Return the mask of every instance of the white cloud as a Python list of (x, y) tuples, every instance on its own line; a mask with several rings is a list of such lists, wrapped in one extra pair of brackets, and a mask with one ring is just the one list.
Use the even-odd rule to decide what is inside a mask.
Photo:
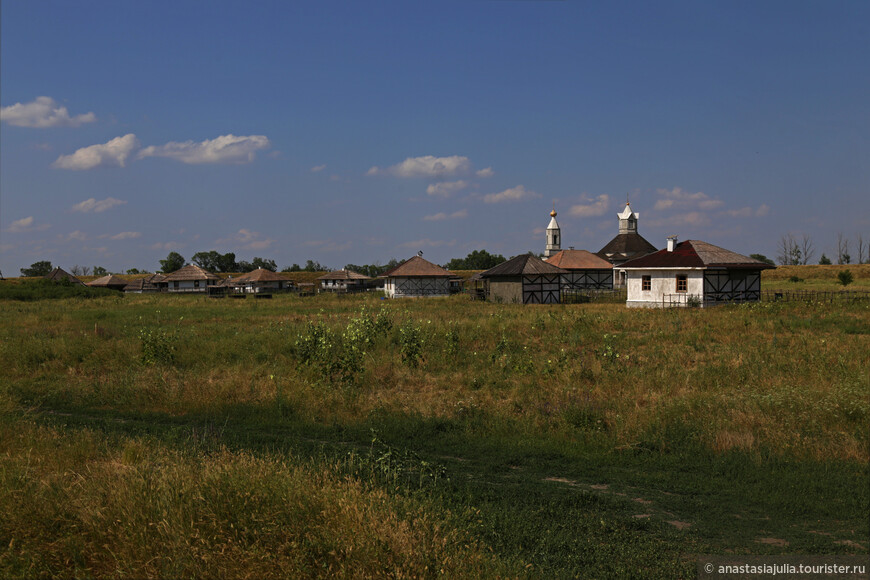
[(99, 144), (81, 148), (71, 155), (62, 155), (54, 162), (53, 167), (62, 169), (77, 170), (85, 170), (103, 166), (117, 166), (124, 167), (127, 158), (138, 146), (138, 141), (133, 133), (124, 136), (115, 138), (104, 144)]
[(653, 210), (660, 210), (669, 209), (673, 207), (697, 207), (701, 209), (714, 209), (723, 205), (725, 203), (720, 200), (713, 198), (702, 192), (690, 193), (677, 187), (670, 190), (662, 189), (658, 189), (657, 192), (662, 198), (657, 201), (654, 206)]
[(159, 242), (155, 243), (150, 246), (151, 249), (169, 251), (173, 250), (177, 250), (183, 247), (184, 245), (174, 241), (170, 241), (168, 242)]
[(469, 159), (463, 156), (436, 157), (428, 155), (414, 158), (408, 158), (400, 163), (384, 169), (375, 166), (369, 169), (366, 175), (381, 175), (385, 174), (405, 178), (428, 177), (442, 177), (468, 173), (471, 167)]
[(676, 215), (673, 215), (663, 219), (651, 220), (646, 224), (651, 227), (661, 228), (662, 227), (679, 228), (683, 226), (693, 226), (697, 227), (710, 225), (712, 223), (709, 216), (701, 212), (695, 211)]
[(31, 216), (26, 217), (12, 222), (7, 231), (11, 233), (22, 233), (32, 231), (41, 231), (49, 228), (50, 224), (35, 224), (35, 219)]
[(67, 127), (76, 127), (82, 124), (96, 121), (96, 117), (93, 112), (70, 117), (66, 107), (60, 106), (50, 97), (40, 96), (32, 102), (24, 104), (20, 103), (0, 108), (0, 120), (15, 126), (34, 128)]
[(142, 234), (139, 232), (125, 231), (127, 232), (121, 232), (112, 236), (108, 239), (114, 240), (118, 240), (133, 239), (141, 237)]
[(427, 194), (431, 196), (449, 197), (456, 192), (466, 188), (470, 185), (465, 180), (457, 180), (459, 181), (432, 183), (427, 188)]
[(266, 249), (272, 246), (275, 240), (269, 239), (260, 239), (261, 233), (242, 228), (235, 234), (228, 238), (216, 240), (217, 245), (234, 244), (238, 244), (240, 248), (258, 250)]
[(510, 188), (498, 193), (493, 193), (485, 195), (484, 198), (484, 203), (498, 203), (508, 201), (520, 201), (526, 199), (537, 198), (542, 197), (534, 191), (526, 190), (523, 185), (517, 185), (516, 187)]
[(482, 169), (475, 172), (475, 173), (478, 177), (485, 178), (491, 177), (495, 174), (491, 167), (487, 167), (487, 168)]
[(86, 233), (77, 230), (72, 232), (65, 236), (57, 236), (61, 239), (67, 241), (86, 241), (88, 237)]
[(137, 156), (138, 159), (149, 157), (164, 157), (174, 159), (189, 164), (233, 163), (238, 164), (248, 163), (254, 160), (256, 151), (270, 147), (271, 143), (268, 138), (262, 135), (240, 136), (230, 134), (197, 143), (192, 141), (180, 142), (170, 142), (160, 146), (150, 146), (141, 150)]
[(313, 166), (310, 170), (311, 172), (316, 173), (324, 170), (327, 166), (328, 165), (325, 164), (321, 165)]
[(763, 217), (767, 215), (770, 209), (766, 204), (763, 204), (754, 210), (751, 206), (746, 206), (742, 208), (733, 210), (727, 210), (723, 212), (727, 216), (740, 218), (759, 217)]
[(432, 215), (428, 215), (423, 217), (423, 221), (441, 221), (451, 219), (462, 219), (468, 216), (468, 211), (464, 209), (448, 214), (444, 212), (440, 212)]
[(609, 206), (609, 196), (606, 194), (601, 194), (593, 199), (586, 196), (581, 196), (581, 204), (574, 205), (569, 208), (569, 215), (576, 217), (591, 217), (603, 215), (607, 210)]
[(457, 245), (455, 240), (448, 241), (442, 240), (432, 240), (427, 238), (418, 240), (406, 242), (398, 245), (401, 248), (413, 248), (418, 249), (422, 247), (445, 247), (443, 246), (451, 247)]
[(755, 212), (755, 216), (758, 217), (764, 217), (768, 215), (770, 208), (767, 204), (763, 204), (757, 208)]
[(96, 213), (100, 213), (116, 206), (125, 204), (128, 202), (110, 197), (99, 201), (94, 198), (90, 198), (72, 206), (71, 211), (75, 212), (88, 213), (92, 212)]

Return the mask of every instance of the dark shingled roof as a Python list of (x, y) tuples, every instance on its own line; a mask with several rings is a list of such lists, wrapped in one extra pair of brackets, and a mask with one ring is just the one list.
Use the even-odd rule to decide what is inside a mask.
[(67, 280), (74, 284), (83, 285), (85, 284), (76, 277), (68, 273), (60, 267), (55, 267), (49, 274), (45, 276), (46, 279), (51, 280), (55, 282), (61, 282)]
[(317, 278), (317, 280), (369, 280), (372, 278), (356, 272), (344, 269), (332, 271)]
[(664, 249), (648, 255), (634, 259), (622, 264), (621, 268), (678, 268), (683, 267), (749, 269), (770, 269), (775, 267), (754, 259), (699, 240), (687, 240), (676, 245), (671, 253)]
[(151, 274), (144, 277), (133, 280), (124, 287), (124, 292), (132, 292), (136, 291), (153, 292), (158, 290), (157, 284), (165, 279), (165, 276), (161, 274)]
[(450, 277), (453, 275), (443, 268), (422, 258), (421, 256), (415, 256), (381, 275), (383, 277)]
[(562, 250), (545, 260), (546, 262), (558, 267), (569, 270), (592, 269), (612, 269), (612, 264), (608, 261), (603, 259), (597, 255), (585, 250), (572, 250)]
[(637, 233), (622, 233), (615, 237), (596, 254), (603, 259), (610, 261), (617, 261), (629, 259), (642, 256), (657, 251), (657, 248)]
[(494, 267), (481, 273), (481, 278), (487, 278), (505, 276), (535, 275), (538, 274), (567, 274), (567, 271), (544, 261), (533, 254), (521, 254)]

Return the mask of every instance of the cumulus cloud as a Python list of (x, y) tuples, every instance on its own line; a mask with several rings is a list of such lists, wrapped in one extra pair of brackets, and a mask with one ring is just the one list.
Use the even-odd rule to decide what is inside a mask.
[(770, 208), (765, 204), (763, 204), (754, 210), (751, 206), (746, 206), (742, 208), (733, 210), (727, 210), (723, 212), (727, 216), (740, 218), (763, 217), (768, 214)]
[(242, 228), (238, 232), (227, 238), (217, 240), (216, 243), (219, 245), (238, 244), (240, 248), (245, 249), (260, 250), (267, 249), (273, 245), (275, 240), (269, 239), (261, 239), (261, 233)]
[(104, 144), (99, 144), (79, 149), (71, 155), (62, 155), (54, 162), (53, 167), (61, 169), (78, 170), (85, 170), (103, 166), (115, 166), (124, 167), (128, 157), (138, 146), (138, 141), (133, 133), (124, 136), (115, 138)]
[(664, 219), (650, 220), (646, 225), (657, 228), (666, 227), (677, 228), (688, 225), (697, 227), (710, 225), (712, 223), (710, 218), (707, 214), (696, 211), (684, 213), (670, 216)]
[(423, 221), (441, 221), (451, 219), (461, 219), (466, 218), (468, 214), (467, 210), (463, 209), (449, 214), (444, 212), (440, 212), (432, 215), (428, 215), (423, 217)]
[(376, 166), (369, 169), (366, 175), (390, 175), (403, 178), (430, 177), (442, 177), (468, 173), (471, 167), (469, 159), (463, 156), (435, 157), (429, 155), (420, 157), (408, 158), (398, 164), (383, 169)]
[(702, 192), (691, 193), (677, 187), (670, 190), (664, 189), (658, 189), (657, 192), (661, 197), (654, 206), (653, 210), (662, 210), (679, 207), (682, 208), (695, 207), (706, 210), (718, 208), (723, 205), (722, 201), (711, 197)]
[(7, 230), (9, 233), (22, 233), (32, 231), (38, 231), (45, 230), (51, 226), (47, 224), (35, 224), (35, 219), (31, 216), (26, 217), (12, 222)]
[(239, 164), (248, 163), (254, 160), (256, 151), (270, 147), (271, 143), (267, 137), (262, 135), (240, 136), (230, 134), (199, 142), (190, 141), (182, 142), (170, 142), (160, 146), (150, 146), (141, 150), (137, 156), (138, 159), (149, 157), (163, 157), (173, 159), (188, 164), (209, 164), (226, 163)]
[(469, 184), (463, 180), (457, 180), (459, 181), (432, 183), (427, 188), (427, 194), (431, 196), (449, 197), (455, 193), (468, 187)]
[(119, 205), (125, 204), (128, 202), (110, 197), (99, 201), (94, 198), (90, 198), (72, 206), (71, 211), (85, 213), (100, 213)]
[(142, 234), (139, 232), (128, 231), (122, 232), (112, 236), (108, 239), (115, 240), (122, 240), (139, 238)]
[(475, 174), (479, 177), (483, 178), (487, 178), (493, 176), (494, 172), (491, 167), (487, 167), (487, 168), (482, 169), (475, 172)]
[(516, 187), (510, 188), (498, 193), (492, 193), (484, 196), (484, 203), (499, 203), (509, 201), (520, 201), (526, 199), (538, 198), (542, 196), (533, 191), (528, 190), (522, 185), (517, 185)]
[(79, 230), (77, 230), (70, 233), (65, 236), (57, 236), (65, 241), (86, 241), (88, 237), (87, 234)]
[(322, 165), (313, 166), (310, 170), (311, 172), (316, 173), (324, 170), (327, 166), (326, 164), (322, 164)]
[(576, 217), (591, 217), (603, 215), (607, 210), (609, 206), (609, 197), (606, 193), (593, 198), (586, 196), (581, 196), (581, 203), (574, 205), (569, 208), (569, 215)]
[(39, 96), (32, 102), (23, 104), (19, 103), (9, 106), (0, 108), (0, 120), (7, 122), (11, 125), (31, 128), (74, 127), (96, 121), (96, 116), (91, 112), (71, 117), (66, 107), (58, 105), (53, 98), (45, 96)]

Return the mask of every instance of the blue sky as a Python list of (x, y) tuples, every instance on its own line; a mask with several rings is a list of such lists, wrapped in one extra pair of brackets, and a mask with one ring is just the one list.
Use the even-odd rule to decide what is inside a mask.
[(555, 202), (564, 244), (596, 252), (617, 233), (617, 215), (629, 195), (643, 236), (661, 248), (667, 235), (704, 240), (738, 252), (774, 255), (782, 234), (811, 235), (819, 254), (834, 255), (837, 235), (870, 237), (870, 2), (559, 2), (555, 1), (387, 2), (151, 2), (6, 0), (0, 6), (0, 269), (6, 277), (41, 259), (63, 267), (100, 265), (118, 273), (132, 267), (154, 270), (171, 250), (189, 258), (197, 251), (235, 252), (238, 259), (272, 258), (282, 267), (312, 259), (332, 267), (410, 257), (420, 251), (439, 264), (481, 248), (508, 256), (545, 247), (544, 230)]

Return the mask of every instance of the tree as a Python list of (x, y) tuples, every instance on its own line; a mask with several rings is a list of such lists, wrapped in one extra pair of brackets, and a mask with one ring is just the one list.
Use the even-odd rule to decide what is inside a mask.
[(819, 265), (831, 265), (831, 260), (823, 253), (819, 261)]
[(775, 265), (775, 262), (771, 259), (762, 254), (758, 254), (756, 253), (754, 254), (750, 254), (750, 257), (756, 260), (766, 263), (766, 264)]
[(271, 259), (267, 259), (258, 257), (254, 257), (251, 264), (255, 268), (262, 268), (273, 272), (277, 272), (277, 266), (275, 261)]
[(837, 263), (842, 265), (843, 264), (848, 264), (851, 258), (848, 252), (848, 239), (841, 232), (837, 234)]
[(808, 264), (815, 254), (815, 248), (810, 237), (806, 234), (803, 234), (802, 237), (800, 250), (801, 254), (801, 264), (805, 265)]
[(839, 283), (845, 287), (853, 282), (853, 273), (849, 270), (843, 270), (838, 273), (838, 279)]
[(397, 259), (393, 258), (386, 264), (384, 265), (377, 264), (379, 263), (364, 265), (357, 265), (350, 263), (345, 265), (344, 269), (352, 271), (374, 278), (379, 276), (385, 272), (399, 265), (400, 263)]
[(24, 268), (20, 269), (21, 275), (25, 277), (38, 277), (45, 276), (52, 271), (53, 267), (50, 261), (40, 261), (34, 263), (28, 268)]
[(175, 271), (183, 267), (186, 263), (185, 258), (175, 251), (169, 253), (166, 259), (159, 261), (161, 266), (161, 273), (167, 274)]
[(131, 268), (126, 270), (126, 274), (130, 275), (134, 275), (142, 273), (141, 271), (136, 268)]
[(793, 235), (790, 233), (781, 237), (777, 249), (777, 261), (782, 265), (799, 265), (801, 262), (801, 251)]
[(104, 276), (108, 274), (108, 272), (104, 267), (100, 266), (94, 266), (93, 269), (93, 275), (99, 277)]
[(857, 244), (858, 254), (857, 263), (861, 264), (865, 262), (865, 251), (870, 250), (865, 243), (861, 234), (857, 234)]
[(214, 250), (206, 252), (198, 252), (192, 256), (192, 262), (204, 269), (211, 272), (215, 272), (226, 273), (239, 271), (239, 267), (235, 259), (235, 254), (231, 252), (225, 254), (221, 254)]
[(318, 262), (309, 259), (306, 262), (306, 264), (302, 271), (310, 272), (314, 272), (323, 271), (327, 269)]
[(505, 261), (504, 255), (496, 254), (491, 254), (484, 249), (482, 250), (475, 250), (468, 254), (464, 259), (456, 258), (453, 259), (444, 266), (449, 270), (487, 270)]
[(92, 268), (85, 266), (81, 266), (77, 264), (71, 267), (70, 273), (75, 276), (86, 276), (90, 274)]
[(282, 272), (298, 272), (302, 270), (301, 266), (295, 263), (290, 266), (283, 269)]

